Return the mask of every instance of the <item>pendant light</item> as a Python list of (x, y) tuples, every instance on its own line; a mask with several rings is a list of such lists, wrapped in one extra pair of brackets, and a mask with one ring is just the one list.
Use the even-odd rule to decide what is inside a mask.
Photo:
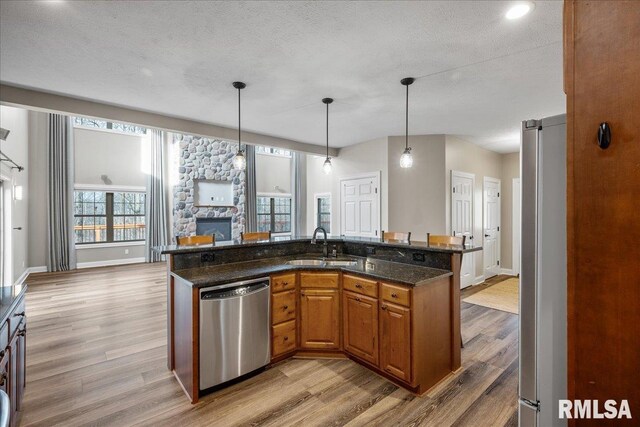
[(233, 82), (233, 87), (238, 90), (238, 145), (238, 151), (233, 160), (233, 165), (235, 169), (242, 170), (246, 169), (246, 159), (243, 149), (242, 151), (241, 134), (241, 104), (240, 91), (246, 87), (246, 84), (242, 82)]
[(323, 165), (323, 170), (325, 174), (330, 174), (332, 170), (332, 165), (331, 160), (329, 156), (329, 135), (328, 137), (329, 129), (329, 104), (333, 103), (333, 98), (323, 98), (322, 101), (326, 106), (326, 159)]
[(408, 101), (409, 87), (416, 79), (408, 77), (401, 80), (402, 85), (406, 86), (406, 118), (405, 123), (406, 127), (405, 136), (405, 149), (400, 158), (400, 164), (401, 168), (411, 168), (413, 164), (413, 158), (411, 152), (411, 148), (408, 144), (408, 134), (409, 136), (408, 127)]

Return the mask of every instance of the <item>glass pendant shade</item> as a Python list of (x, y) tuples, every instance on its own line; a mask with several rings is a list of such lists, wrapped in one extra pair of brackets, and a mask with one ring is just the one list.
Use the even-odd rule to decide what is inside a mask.
[(330, 174), (332, 170), (332, 165), (331, 161), (329, 157), (327, 157), (323, 165), (323, 170), (326, 175)]
[(235, 169), (240, 170), (245, 170), (246, 166), (246, 158), (244, 154), (243, 150), (238, 150), (238, 151), (233, 160), (233, 165)]
[(411, 148), (409, 147), (410, 148), (406, 148), (400, 158), (400, 164), (401, 168), (408, 168), (412, 167), (413, 163), (413, 158), (411, 152)]

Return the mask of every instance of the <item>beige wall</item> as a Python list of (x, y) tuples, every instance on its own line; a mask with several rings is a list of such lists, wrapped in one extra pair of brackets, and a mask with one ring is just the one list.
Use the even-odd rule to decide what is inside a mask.
[(325, 157), (307, 155), (307, 235), (315, 229), (314, 206), (314, 194), (321, 193), (331, 193), (332, 234), (337, 235), (340, 229), (339, 203), (340, 185), (340, 179), (364, 173), (375, 172), (380, 172), (381, 178), (380, 192), (381, 198), (381, 228), (386, 229), (388, 222), (387, 198), (388, 178), (387, 137), (365, 142), (341, 149), (338, 157), (332, 159), (333, 168), (330, 175), (324, 174), (322, 167)]
[(101, 179), (101, 175), (107, 175), (113, 185), (134, 186), (144, 187), (146, 183), (146, 176), (147, 164), (142, 164), (143, 154), (146, 147), (146, 137), (135, 135), (129, 135), (115, 132), (103, 131), (80, 128), (74, 128), (75, 182), (78, 184), (105, 185)]
[(388, 153), (389, 182), (388, 191), (388, 204), (389, 218), (387, 231), (412, 231), (412, 240), (425, 241), (427, 233), (444, 234), (446, 229), (445, 216), (446, 204), (445, 195), (445, 135), (424, 135), (420, 136), (410, 136), (409, 141), (414, 160), (412, 168), (404, 169), (399, 166), (400, 157), (405, 147), (405, 136), (389, 136)]
[[(28, 267), (28, 245), (29, 227), (27, 219), (29, 210), (29, 185), (28, 140), (29, 136), (28, 125), (28, 114), (26, 110), (4, 106), (0, 106), (0, 126), (10, 131), (6, 141), (1, 141), (0, 146), (1, 151), (25, 169), (19, 173), (17, 169), (11, 169), (9, 164), (3, 162), (0, 170), (7, 179), (4, 183), (5, 194), (1, 195), (8, 204), (7, 212), (11, 214), (7, 215), (2, 237), (11, 237), (5, 240), (7, 252), (0, 255), (6, 256), (10, 249), (11, 259), (10, 264), (6, 264), (5, 284), (12, 284), (16, 282)], [(23, 186), (23, 200), (13, 200), (13, 189), (15, 185)], [(21, 230), (14, 229), (21, 226)]]
[(262, 154), (256, 154), (256, 189), (257, 193), (292, 193), (291, 176), (291, 171), (293, 160), (292, 158)]
[[(447, 233), (451, 233), (451, 212), (450, 208), (451, 186), (451, 170), (475, 174), (474, 209), (474, 236), (475, 244), (482, 245), (483, 233), (483, 181), (484, 177), (496, 178), (501, 180), (501, 219), (500, 266), (504, 269), (512, 269), (512, 179), (519, 176), (519, 153), (500, 154), (480, 147), (456, 137), (447, 135), (446, 140), (446, 211)], [(474, 252), (476, 277), (483, 275), (483, 257), (482, 252)]]
[(46, 266), (47, 254), (47, 187), (47, 113), (29, 111), (29, 159), (30, 167), (28, 171), (30, 187), (29, 196), (29, 210), (28, 219), (30, 232), (28, 241), (29, 267), (39, 267)]
[(502, 190), (501, 211), (501, 264), (502, 268), (507, 269), (513, 268), (513, 208), (513, 178), (520, 178), (520, 168), (519, 153), (502, 154)]

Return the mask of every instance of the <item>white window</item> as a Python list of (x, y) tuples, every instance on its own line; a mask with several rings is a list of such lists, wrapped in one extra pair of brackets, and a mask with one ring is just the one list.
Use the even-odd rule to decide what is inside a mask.
[(314, 195), (314, 215), (315, 227), (323, 227), (329, 235), (331, 232), (331, 193), (318, 193)]
[(260, 154), (271, 155), (275, 156), (291, 158), (292, 156), (292, 151), (280, 148), (271, 147), (263, 146), (256, 146), (255, 149), (256, 154)]
[(97, 119), (82, 117), (73, 117), (73, 121), (74, 127), (85, 128), (109, 131), (135, 135), (146, 135), (147, 129), (143, 127), (129, 124)]

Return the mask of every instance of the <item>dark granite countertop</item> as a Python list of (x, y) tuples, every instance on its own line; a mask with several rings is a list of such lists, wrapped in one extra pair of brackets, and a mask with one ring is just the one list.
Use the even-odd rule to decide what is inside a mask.
[[(237, 240), (216, 242), (215, 244), (187, 246), (168, 245), (153, 248), (154, 250), (163, 254), (171, 254), (208, 251), (230, 248), (263, 246), (270, 245), (284, 244), (292, 242), (302, 242), (311, 241), (311, 236), (280, 236), (273, 237), (269, 240), (255, 241), (243, 241)], [(374, 246), (382, 246), (411, 249), (426, 250), (434, 252), (455, 253), (467, 253), (482, 250), (482, 246), (464, 245), (429, 245), (425, 242), (421, 241), (413, 241), (409, 243), (403, 242), (384, 242), (379, 238), (350, 237), (346, 236), (327, 237), (328, 244), (341, 242), (350, 243), (357, 243)], [(323, 239), (320, 237), (317, 242), (322, 243)]]
[[(266, 276), (275, 273), (297, 270), (333, 271), (340, 270), (346, 273), (355, 273), (378, 280), (386, 280), (411, 286), (420, 286), (441, 278), (452, 276), (452, 272), (444, 270), (376, 259), (356, 257), (352, 256), (336, 258), (339, 260), (350, 260), (357, 261), (356, 265), (348, 266), (326, 266), (292, 265), (286, 264), (287, 261), (299, 259), (322, 259), (314, 255), (302, 255), (268, 258), (264, 259), (181, 270), (170, 272), (176, 277), (187, 281), (195, 288), (214, 286), (232, 282), (246, 280)], [(331, 258), (325, 258), (330, 261), (337, 259)]]
[(13, 286), (8, 286), (0, 287), (0, 322), (4, 323), (8, 315), (22, 295), (26, 292), (27, 286), (25, 285), (16, 286), (12, 285)]

